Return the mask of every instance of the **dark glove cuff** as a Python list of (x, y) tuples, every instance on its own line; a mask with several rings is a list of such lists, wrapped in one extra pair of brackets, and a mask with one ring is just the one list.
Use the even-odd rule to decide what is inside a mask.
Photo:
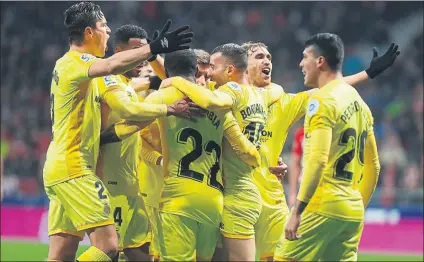
[(149, 89), (158, 90), (161, 84), (162, 80), (157, 76), (154, 76), (150, 77), (150, 82)]
[(370, 78), (372, 79), (379, 75), (382, 72), (380, 71), (374, 70), (371, 68), (366, 69), (365, 71)]
[(148, 59), (146, 60), (149, 62), (151, 62), (157, 59), (157, 55), (153, 55)]

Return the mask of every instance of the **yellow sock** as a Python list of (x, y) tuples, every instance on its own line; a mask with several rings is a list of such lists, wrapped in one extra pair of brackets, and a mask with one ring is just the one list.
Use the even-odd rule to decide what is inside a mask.
[(77, 261), (112, 261), (107, 255), (97, 248), (93, 246), (91, 246), (82, 254), (77, 258)]

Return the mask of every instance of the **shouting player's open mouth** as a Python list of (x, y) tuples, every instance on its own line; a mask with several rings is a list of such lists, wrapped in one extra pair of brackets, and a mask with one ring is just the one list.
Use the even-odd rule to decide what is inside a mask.
[(264, 67), (261, 72), (262, 77), (265, 79), (269, 79), (271, 75), (271, 69), (268, 67)]

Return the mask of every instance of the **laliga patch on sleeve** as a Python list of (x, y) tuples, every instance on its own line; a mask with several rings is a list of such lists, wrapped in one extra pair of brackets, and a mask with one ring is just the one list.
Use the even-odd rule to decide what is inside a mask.
[(307, 111), (308, 116), (311, 116), (317, 112), (319, 108), (319, 101), (316, 99), (310, 98), (312, 99), (309, 99)]
[(80, 57), (81, 60), (85, 62), (91, 61), (90, 60), (95, 58), (95, 57), (89, 54), (82, 54)]
[(236, 83), (234, 82), (230, 82), (226, 84), (235, 91), (241, 91), (241, 87)]
[(117, 83), (113, 77), (111, 76), (105, 76), (104, 78), (104, 82), (107, 88), (108, 87), (109, 87), (113, 85), (116, 85)]

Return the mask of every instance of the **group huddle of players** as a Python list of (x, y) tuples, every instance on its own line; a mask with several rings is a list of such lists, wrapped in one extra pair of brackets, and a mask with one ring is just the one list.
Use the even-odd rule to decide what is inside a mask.
[[(375, 77), (391, 66), (400, 52), (394, 44), (380, 57), (375, 49), (369, 69), (344, 78), (341, 72), (344, 55), (343, 43), (337, 35), (326, 33), (314, 35), (305, 44), (300, 67), (304, 75), (304, 85), (314, 89), (296, 94), (286, 94), (282, 87), (271, 82), (272, 58), (266, 45), (259, 42), (250, 42), (239, 45), (231, 43), (216, 47), (210, 54), (200, 49), (189, 49), (194, 35), (188, 25), (169, 32), (171, 20), (150, 39), (145, 30), (135, 25), (123, 25), (113, 33), (114, 56), (103, 59), (111, 32), (99, 6), (89, 2), (80, 2), (66, 9), (64, 22), (69, 34), (70, 50), (57, 61), (52, 74), (51, 99), (52, 140), (49, 147), (43, 173), (45, 187), (49, 200), (49, 261), (116, 261), (121, 250), (128, 261), (219, 261), (254, 261), (257, 255), (264, 260), (288, 260), (327, 261), (356, 260), (358, 247), (363, 225), (364, 211), (376, 186), (380, 167), (373, 130), (373, 117), (368, 107), (352, 86)], [(288, 168), (279, 158), (291, 125), (305, 115), (304, 134), (303, 176), (296, 202), (290, 212), (286, 202), (281, 181)], [(78, 244), (86, 233), (92, 245), (76, 259)], [(158, 54), (166, 54), (165, 60)]]

